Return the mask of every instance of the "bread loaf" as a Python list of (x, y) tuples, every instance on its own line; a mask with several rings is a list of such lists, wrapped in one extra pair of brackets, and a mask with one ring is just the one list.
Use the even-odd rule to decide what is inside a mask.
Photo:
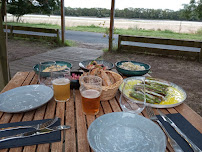
[(102, 78), (102, 85), (105, 86), (109, 86), (115, 83), (116, 83), (116, 79), (112, 76), (114, 75), (109, 72), (107, 72), (107, 71), (100, 68), (95, 68), (93, 69), (87, 73), (84, 72), (83, 76), (84, 74), (84, 76), (91, 75), (98, 76)]

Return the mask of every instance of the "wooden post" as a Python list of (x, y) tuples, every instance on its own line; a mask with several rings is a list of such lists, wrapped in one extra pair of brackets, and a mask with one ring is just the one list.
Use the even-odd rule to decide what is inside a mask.
[(3, 30), (3, 23), (2, 16), (0, 13), (0, 90), (2, 90), (4, 86), (8, 83), (9, 79), (9, 73), (8, 64), (7, 57), (6, 42), (5, 34)]
[(10, 27), (10, 37), (13, 38), (14, 36), (13, 30), (13, 26), (11, 24)]
[(64, 6), (64, 0), (61, 0), (61, 28), (62, 42), (63, 46), (64, 45), (65, 39), (65, 19)]
[(202, 44), (201, 47), (199, 54), (199, 62), (202, 63)]
[(60, 37), (59, 33), (59, 29), (56, 30), (57, 34), (57, 43), (59, 43)]
[(113, 35), (114, 21), (115, 7), (115, 0), (112, 0), (111, 3), (111, 9), (110, 22), (109, 37), (109, 51), (111, 51), (113, 47)]
[(121, 35), (119, 35), (118, 40), (118, 49), (120, 52), (121, 48)]

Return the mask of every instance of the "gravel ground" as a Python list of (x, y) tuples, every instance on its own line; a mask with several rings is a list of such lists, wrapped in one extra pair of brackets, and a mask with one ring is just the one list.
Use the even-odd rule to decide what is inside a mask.
[[(142, 54), (114, 52), (111, 53), (105, 52), (102, 58), (106, 60), (110, 61), (114, 63), (121, 60), (133, 60), (146, 63), (151, 65), (151, 76), (172, 82), (180, 86), (185, 90), (187, 94), (187, 98), (184, 103), (188, 104), (195, 111), (202, 116), (202, 90), (201, 92), (202, 86), (202, 64), (195, 61), (191, 61), (179, 59), (169, 58), (158, 56), (154, 56)], [(53, 45), (34, 41), (26, 41), (22, 40), (8, 39), (8, 55), (9, 61), (13, 61), (24, 57), (31, 56), (36, 54), (45, 52), (55, 48)], [(86, 44), (77, 43), (78, 47), (89, 48), (99, 49), (103, 49), (102, 46)]]

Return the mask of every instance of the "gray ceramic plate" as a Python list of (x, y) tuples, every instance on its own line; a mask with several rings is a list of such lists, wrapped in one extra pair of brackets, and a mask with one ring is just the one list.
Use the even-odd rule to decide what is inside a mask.
[(0, 111), (10, 113), (16, 113), (29, 111), (37, 108), (47, 103), (53, 96), (53, 90), (49, 87), (42, 85), (30, 85), (26, 86), (18, 87), (0, 94)]
[(89, 127), (87, 135), (88, 141), (92, 149), (96, 152), (164, 152), (166, 148), (166, 139), (165, 135), (158, 125), (150, 120), (139, 115), (130, 113), (122, 112), (115, 112), (107, 114), (97, 118)]

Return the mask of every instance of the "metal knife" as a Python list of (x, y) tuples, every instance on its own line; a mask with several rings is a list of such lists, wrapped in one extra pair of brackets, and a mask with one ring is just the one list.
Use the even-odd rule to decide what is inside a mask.
[(163, 113), (158, 109), (158, 111), (160, 115), (163, 119), (165, 121), (169, 123), (176, 131), (180, 136), (181, 134), (182, 139), (183, 137), (184, 139), (189, 145), (193, 150), (195, 152), (202, 152), (202, 150), (199, 149), (186, 135), (176, 126), (174, 122)]
[(14, 127), (0, 128), (0, 132), (5, 131), (16, 129), (29, 128), (36, 128), (34, 129), (38, 130), (48, 127), (52, 125), (56, 122), (57, 122), (58, 118), (59, 117), (54, 117), (56, 118), (46, 121), (46, 122), (34, 125), (26, 126), (18, 126)]
[(69, 129), (70, 127), (71, 126), (62, 125), (61, 126), (57, 126), (49, 128), (46, 128), (39, 130), (32, 131), (19, 134), (5, 137), (0, 138), (0, 143), (6, 141), (13, 139), (19, 138), (23, 138), (28, 137), (39, 135), (46, 134), (56, 131), (60, 130)]

